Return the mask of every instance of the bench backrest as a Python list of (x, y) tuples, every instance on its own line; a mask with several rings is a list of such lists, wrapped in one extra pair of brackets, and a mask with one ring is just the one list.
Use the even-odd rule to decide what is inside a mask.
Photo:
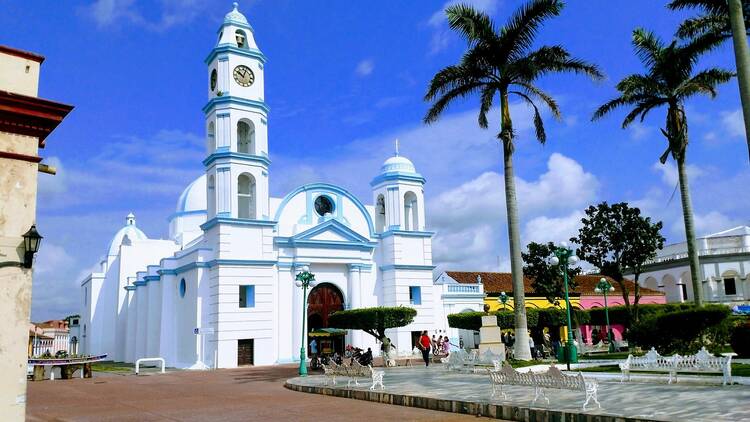
[(718, 357), (711, 355), (703, 346), (700, 351), (693, 355), (685, 356), (675, 355), (675, 366), (680, 369), (724, 370), (727, 366), (731, 365), (731, 356), (729, 357), (722, 356)]

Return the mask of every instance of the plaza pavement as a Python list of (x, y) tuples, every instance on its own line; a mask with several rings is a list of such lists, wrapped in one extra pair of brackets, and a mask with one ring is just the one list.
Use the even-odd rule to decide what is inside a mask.
[(544, 391), (551, 401), (548, 405), (541, 399), (531, 407), (534, 391), (531, 387), (506, 387), (508, 400), (503, 400), (499, 393), (492, 399), (488, 375), (479, 373), (475, 374), (447, 371), (440, 365), (389, 368), (384, 376), (385, 391), (369, 393), (369, 383), (360, 383), (360, 387), (353, 387), (347, 393), (346, 378), (338, 380), (335, 391), (322, 387), (323, 376), (295, 378), (288, 381), (288, 387), (302, 391), (341, 396), (352, 396), (365, 400), (409, 404), (429, 408), (440, 408), (454, 412), (501, 416), (513, 420), (566, 420), (565, 416), (577, 420), (622, 420), (627, 417), (633, 420), (694, 421), (750, 421), (750, 389), (747, 385), (747, 379), (738, 379), (746, 385), (721, 386), (721, 377), (680, 376), (677, 384), (668, 385), (666, 375), (634, 375), (631, 382), (619, 383), (619, 374), (600, 374), (584, 373), (585, 378), (596, 377), (599, 383), (599, 399), (602, 409), (590, 404), (586, 413), (580, 409), (585, 397), (583, 392), (552, 390)]
[(28, 382), (27, 417), (28, 421), (217, 421), (344, 421), (381, 419), (395, 421), (474, 421), (476, 417), (442, 412), (315, 395), (297, 393), (284, 388), (284, 381), (296, 375), (297, 366), (284, 366), (245, 368), (211, 371), (178, 371), (142, 376), (95, 373), (94, 378), (32, 382)]

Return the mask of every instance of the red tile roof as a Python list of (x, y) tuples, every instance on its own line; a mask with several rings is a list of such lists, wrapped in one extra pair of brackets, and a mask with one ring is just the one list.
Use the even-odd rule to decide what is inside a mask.
[[(468, 272), (446, 271), (447, 275), (462, 284), (475, 284), (479, 275), (481, 279), (486, 294), (498, 294), (503, 291), (510, 295), (513, 290), (512, 285), (511, 273), (483, 272)], [(592, 275), (580, 275), (574, 278), (578, 285), (571, 293), (586, 296), (599, 294), (594, 292), (595, 286), (603, 276), (594, 274)], [(641, 287), (639, 292), (644, 296), (663, 296), (663, 292)], [(524, 294), (533, 294), (532, 281), (529, 277), (524, 277)], [(612, 294), (622, 294), (619, 284), (614, 281), (611, 277), (606, 277), (616, 290)], [(634, 281), (625, 278), (625, 284), (629, 291), (633, 292), (634, 286)]]

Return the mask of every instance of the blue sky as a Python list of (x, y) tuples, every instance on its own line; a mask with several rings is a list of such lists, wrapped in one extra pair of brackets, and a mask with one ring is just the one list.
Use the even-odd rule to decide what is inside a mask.
[[(61, 317), (77, 310), (80, 280), (99, 260), (129, 211), (136, 213), (138, 224), (150, 237), (167, 237), (167, 220), (183, 187), (202, 172), (204, 120), (200, 109), (206, 102), (206, 73), (203, 61), (215, 42), (218, 25), (231, 7), (231, 1), (171, 0), (0, 1), (0, 38), (3, 44), (44, 54), (39, 96), (75, 105), (75, 109), (49, 139), (42, 155), (60, 168), (57, 176), (40, 175), (38, 225), (45, 239), (36, 267), (32, 311), (33, 320)], [(401, 150), (427, 178), (426, 194), (429, 229), (439, 232), (434, 241), (435, 260), (441, 269), (509, 269), (500, 152), (493, 130), (479, 130), (476, 123), (477, 99), (454, 105), (439, 123), (426, 127), (420, 122), (428, 106), (421, 100), (430, 77), (439, 69), (458, 60), (466, 45), (446, 27), (443, 1), (361, 3), (348, 1), (244, 1), (239, 6), (254, 28), (257, 42), (269, 59), (266, 70), (272, 193), (276, 197), (305, 182), (322, 181), (340, 184), (368, 203), (372, 201), (368, 183), (393, 149), (393, 139), (401, 138)], [(643, 124), (621, 131), (622, 111), (595, 124), (589, 121), (595, 107), (615, 95), (614, 84), (626, 74), (642, 71), (629, 43), (633, 27), (643, 26), (668, 39), (684, 15), (665, 10), (666, 1), (624, 0), (610, 2), (570, 1), (564, 12), (541, 31), (536, 45), (561, 43), (576, 55), (599, 64), (608, 78), (598, 83), (570, 75), (548, 77), (539, 83), (560, 102), (564, 117), (560, 123), (547, 118), (549, 144), (541, 147), (532, 137), (529, 111), (519, 103), (512, 107), (519, 136), (515, 157), (524, 242), (566, 239), (576, 231), (584, 207), (602, 200), (629, 201), (666, 225), (663, 234), (671, 241), (680, 241), (683, 235), (679, 196), (671, 198), (677, 181), (673, 163), (662, 166), (656, 161), (666, 145), (658, 130), (664, 114), (656, 111)], [(717, 100), (697, 99), (687, 103), (691, 141), (688, 158), (699, 235), (749, 222), (750, 197), (745, 193), (750, 177), (735, 80), (723, 87)], [(473, 0), (500, 24), (521, 2), (516, 0)], [(734, 66), (729, 45), (706, 57), (701, 65)]]

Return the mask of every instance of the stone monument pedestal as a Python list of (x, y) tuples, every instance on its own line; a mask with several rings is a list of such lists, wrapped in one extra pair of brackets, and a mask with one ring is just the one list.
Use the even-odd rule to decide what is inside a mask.
[(482, 317), (482, 325), (480, 329), (479, 360), (483, 363), (492, 363), (492, 360), (505, 360), (505, 347), (501, 339), (501, 330), (497, 322), (497, 315), (487, 315)]

